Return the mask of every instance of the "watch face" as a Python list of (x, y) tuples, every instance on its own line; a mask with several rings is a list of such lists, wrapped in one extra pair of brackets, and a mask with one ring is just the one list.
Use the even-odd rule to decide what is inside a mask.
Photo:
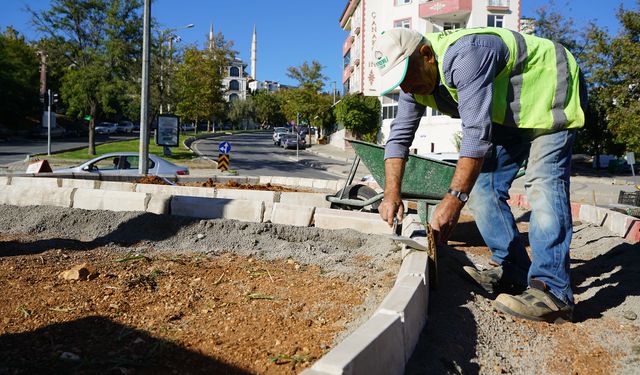
[(460, 193), (458, 197), (462, 202), (467, 202), (469, 198), (469, 195), (466, 193)]

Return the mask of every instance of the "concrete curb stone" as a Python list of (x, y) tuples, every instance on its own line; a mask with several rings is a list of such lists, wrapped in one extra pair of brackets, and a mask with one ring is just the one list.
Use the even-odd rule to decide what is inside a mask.
[(249, 200), (256, 201), (275, 202), (276, 192), (272, 191), (249, 190), (233, 189), (217, 189), (216, 194), (216, 198), (232, 199)]
[(99, 181), (99, 189), (102, 190), (116, 191), (135, 192), (136, 187), (135, 183), (118, 182), (112, 181)]
[(35, 206), (42, 205), (63, 207), (72, 208), (73, 196), (76, 189), (72, 188), (60, 188), (58, 187), (52, 188), (40, 186), (31, 186), (21, 185), (15, 186), (10, 185), (6, 186), (0, 186), (0, 204), (4, 204), (22, 206)]
[(33, 187), (35, 186), (51, 188), (57, 188), (61, 186), (58, 178), (44, 177), (40, 178), (24, 177), (12, 177), (10, 182), (12, 186), (28, 186)]
[(152, 194), (175, 195), (180, 195), (204, 197), (214, 198), (216, 194), (216, 189), (203, 187), (179, 186), (166, 185), (144, 184), (139, 183), (135, 185), (135, 191)]
[(363, 233), (376, 234), (392, 234), (392, 228), (380, 219), (379, 215), (375, 213), (369, 213), (352, 211), (348, 211), (326, 208), (317, 208), (314, 216), (315, 226), (319, 228), (328, 229), (341, 229), (350, 228)]
[(293, 225), (296, 226), (307, 227), (311, 225), (314, 217), (315, 207), (303, 206), (281, 203), (274, 203), (272, 207), (271, 215), (269, 219), (272, 223), (279, 224)]
[(354, 375), (361, 374), (373, 375), (378, 374), (394, 375), (403, 373), (405, 365), (403, 326), (399, 316), (383, 314), (375, 314), (374, 316), (358, 328), (332, 350), (316, 362), (310, 369), (336, 375), (343, 374), (350, 374)]
[(61, 187), (73, 188), (92, 189), (98, 189), (100, 185), (100, 181), (96, 180), (86, 180), (66, 178), (61, 178), (60, 181)]
[(326, 194), (320, 193), (291, 192), (290, 192), (281, 192), (279, 202), (284, 203), (291, 205), (308, 207), (329, 208), (331, 203), (325, 199)]
[(263, 201), (235, 200), (230, 199), (210, 198), (183, 196), (174, 196), (171, 200), (171, 215), (186, 216), (201, 218), (212, 219), (221, 218), (252, 222), (262, 222), (264, 213), (265, 205)]
[(146, 211), (148, 198), (146, 193), (140, 193), (124, 191), (105, 190), (93, 189), (77, 189), (74, 196), (73, 203), (73, 207), (90, 210), (95, 210), (97, 209), (115, 211)]

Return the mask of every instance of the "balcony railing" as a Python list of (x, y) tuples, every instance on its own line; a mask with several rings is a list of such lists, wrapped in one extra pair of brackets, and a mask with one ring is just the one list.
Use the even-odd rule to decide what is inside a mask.
[(423, 18), (445, 18), (450, 15), (458, 15), (456, 16), (465, 15), (471, 13), (472, 7), (472, 0), (440, 0), (436, 1), (430, 1), (420, 4), (419, 9), (419, 15)]
[(509, 10), (510, 8), (510, 0), (488, 0), (487, 10), (492, 11), (502, 11)]

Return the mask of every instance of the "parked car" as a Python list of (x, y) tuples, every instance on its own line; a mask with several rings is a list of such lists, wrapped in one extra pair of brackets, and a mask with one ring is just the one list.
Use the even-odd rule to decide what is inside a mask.
[(179, 129), (183, 132), (194, 132), (196, 128), (195, 125), (196, 124), (190, 123), (186, 124), (182, 124)]
[[(75, 167), (55, 170), (56, 173), (97, 173), (111, 175), (137, 175), (139, 166), (139, 154), (134, 152), (120, 152), (116, 153), (110, 153), (97, 157)], [(188, 175), (189, 171), (187, 167), (176, 165), (156, 155), (149, 155), (148, 164), (148, 175)]]
[(134, 124), (130, 121), (120, 121), (117, 125), (117, 132), (124, 133), (132, 133), (134, 128)]
[(274, 132), (272, 138), (275, 146), (281, 146), (281, 144), (280, 140), (282, 136), (283, 135), (289, 133), (289, 130), (285, 127), (276, 127), (275, 129), (274, 127)]
[(117, 124), (108, 122), (100, 122), (95, 128), (96, 135), (97, 134), (112, 134), (116, 132), (117, 130)]
[(285, 149), (295, 148), (304, 149), (306, 145), (306, 142), (303, 137), (301, 137), (297, 134), (293, 133), (295, 134), (284, 134), (281, 138), (280, 140), (281, 146)]

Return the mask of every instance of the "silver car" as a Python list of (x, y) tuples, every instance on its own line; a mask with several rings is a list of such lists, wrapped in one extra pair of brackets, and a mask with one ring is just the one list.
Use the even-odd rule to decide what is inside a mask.
[[(138, 175), (139, 159), (139, 154), (134, 152), (120, 152), (116, 153), (111, 153), (100, 156), (90, 160), (78, 166), (69, 168), (55, 170), (54, 173), (98, 173), (108, 175)], [(188, 175), (189, 171), (187, 167), (176, 165), (156, 155), (149, 155), (148, 164), (148, 175)]]
[(95, 128), (95, 133), (98, 134), (112, 134), (116, 133), (117, 129), (117, 124), (108, 122), (100, 122)]

